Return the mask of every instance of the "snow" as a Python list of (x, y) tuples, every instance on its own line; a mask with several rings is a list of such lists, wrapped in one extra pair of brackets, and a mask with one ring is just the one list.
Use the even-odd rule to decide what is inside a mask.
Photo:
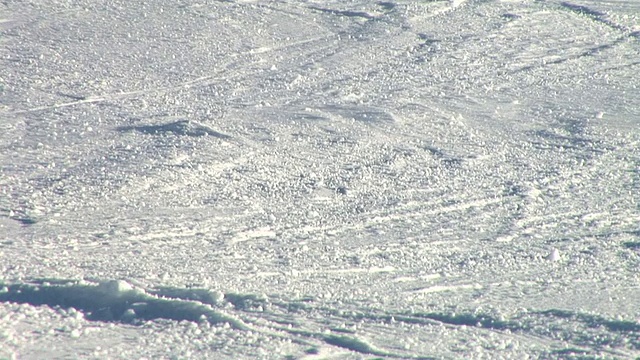
[(553, 248), (549, 255), (546, 257), (551, 261), (557, 261), (561, 260), (561, 258), (559, 250), (557, 248)]
[(0, 5), (0, 359), (82, 358), (343, 359), (380, 358), (632, 358), (640, 356), (639, 265), (640, 256), (640, 3), (630, 0), (301, 1), (56, 1), (5, 2)]

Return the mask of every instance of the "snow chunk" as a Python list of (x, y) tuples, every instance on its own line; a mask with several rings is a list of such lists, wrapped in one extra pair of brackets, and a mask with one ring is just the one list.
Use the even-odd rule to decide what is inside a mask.
[(121, 295), (130, 291), (134, 290), (133, 286), (127, 282), (123, 280), (109, 280), (99, 284), (99, 289), (106, 294), (113, 295)]
[(559, 251), (557, 248), (553, 248), (549, 255), (546, 258), (551, 261), (555, 262), (561, 260), (561, 256)]

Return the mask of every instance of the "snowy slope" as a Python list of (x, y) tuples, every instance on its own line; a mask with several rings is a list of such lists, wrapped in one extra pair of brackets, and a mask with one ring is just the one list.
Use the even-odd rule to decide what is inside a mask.
[(640, 3), (633, 0), (542, 0), (362, 1), (312, 0), (54, 1), (3, 1), (0, 11), (0, 359), (82, 358), (341, 359), (400, 358), (626, 358), (640, 355)]

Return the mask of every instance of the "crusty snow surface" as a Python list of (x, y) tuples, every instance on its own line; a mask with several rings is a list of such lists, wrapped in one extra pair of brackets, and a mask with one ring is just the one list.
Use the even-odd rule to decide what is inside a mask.
[(292, 359), (627, 358), (640, 356), (640, 2), (635, 0), (425, 0), (421, 1), (309, 0), (130, 0), (96, 1), (8, 0), (0, 4), (0, 359), (110, 358), (115, 359)]

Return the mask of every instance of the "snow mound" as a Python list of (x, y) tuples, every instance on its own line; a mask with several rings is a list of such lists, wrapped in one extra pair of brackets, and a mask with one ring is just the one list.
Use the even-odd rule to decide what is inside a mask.
[(155, 125), (122, 126), (117, 128), (118, 131), (123, 132), (131, 132), (133, 131), (150, 135), (171, 135), (197, 137), (207, 136), (211, 136), (223, 139), (227, 139), (231, 137), (214, 130), (209, 127), (193, 121), (185, 120), (179, 120), (177, 121)]
[(88, 320), (129, 323), (144, 320), (167, 319), (180, 321), (182, 320), (199, 322), (205, 320), (211, 323), (227, 323), (233, 328), (246, 330), (247, 326), (239, 319), (234, 318), (210, 306), (220, 302), (224, 296), (217, 292), (202, 291), (196, 294), (186, 290), (157, 290), (153, 296), (143, 289), (138, 288), (123, 280), (108, 280), (97, 284), (84, 282), (70, 281), (39, 281), (27, 284), (0, 284), (0, 302), (11, 302), (29, 304), (37, 306), (46, 305), (52, 307), (73, 308), (83, 313)]

